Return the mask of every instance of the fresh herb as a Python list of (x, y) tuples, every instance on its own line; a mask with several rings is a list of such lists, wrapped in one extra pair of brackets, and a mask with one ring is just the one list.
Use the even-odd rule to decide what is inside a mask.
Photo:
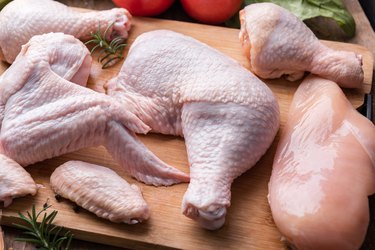
[(101, 27), (99, 22), (99, 27), (97, 33), (91, 33), (92, 39), (86, 42), (85, 44), (95, 44), (95, 46), (91, 49), (91, 53), (100, 48), (100, 52), (98, 60), (102, 65), (102, 69), (108, 68), (116, 63), (122, 59), (123, 59), (122, 53), (126, 45), (126, 41), (123, 37), (119, 36), (116, 37), (109, 42), (106, 38), (109, 30), (115, 23), (109, 24), (102, 36), (101, 31)]
[[(16, 222), (12, 224), (19, 229), (26, 231), (22, 233), (30, 237), (23, 238), (17, 238), (14, 240), (33, 243), (37, 245), (38, 249), (43, 250), (68, 250), (70, 245), (73, 235), (69, 230), (62, 234), (63, 228), (52, 224), (53, 222), (58, 212), (59, 211), (54, 210), (49, 214), (45, 211), (52, 206), (45, 203), (42, 210), (37, 213), (34, 205), (33, 204), (31, 214), (28, 210), (26, 215), (19, 212), (19, 217), (24, 221), (26, 225), (17, 224)], [(37, 222), (41, 214), (42, 218), (41, 222)], [(42, 215), (43, 211), (45, 213)]]
[[(350, 14), (341, 0), (324, 0), (326, 1), (318, 0), (245, 0), (243, 3), (241, 8), (254, 3), (271, 2), (287, 9), (293, 13), (306, 23), (307, 26), (320, 38), (334, 40), (344, 40), (354, 36), (356, 29), (355, 22), (351, 14)], [(224, 23), (227, 27), (240, 28), (240, 22), (238, 13)]]
[(13, 0), (0, 0), (0, 10), (2, 10), (6, 5), (12, 1)]

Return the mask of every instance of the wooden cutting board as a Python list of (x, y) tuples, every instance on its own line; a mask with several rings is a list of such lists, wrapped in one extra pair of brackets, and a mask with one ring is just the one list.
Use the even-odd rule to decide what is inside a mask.
[[(27, 168), (37, 183), (44, 185), (35, 197), (27, 197), (16, 199), (11, 206), (3, 210), (2, 224), (10, 225), (18, 220), (17, 211), (23, 212), (30, 209), (33, 203), (39, 208), (47, 201), (54, 209), (59, 211), (56, 222), (74, 232), (76, 238), (122, 247), (143, 249), (156, 248), (213, 249), (280, 249), (286, 247), (281, 240), (281, 236), (274, 224), (267, 201), (267, 186), (271, 171), (273, 158), (278, 140), (279, 133), (272, 146), (256, 166), (235, 180), (232, 187), (232, 203), (227, 215), (224, 227), (219, 230), (211, 232), (200, 228), (196, 223), (182, 215), (180, 206), (187, 184), (181, 184), (170, 187), (153, 187), (138, 183), (127, 175), (112, 159), (103, 147), (85, 149), (36, 164)], [(49, 184), (49, 176), (55, 168), (64, 162), (72, 159), (85, 161), (106, 166), (115, 170), (127, 180), (140, 186), (152, 212), (151, 217), (147, 222), (136, 225), (115, 224), (99, 218), (92, 214), (81, 209), (79, 213), (75, 213), (70, 202), (65, 201), (58, 203), (55, 198)], [(219, 50), (238, 61), (245, 67), (249, 67), (247, 59), (243, 56), (238, 38), (239, 30), (219, 27), (171, 21), (142, 18), (134, 18), (134, 24), (128, 42), (128, 48), (138, 35), (147, 31), (158, 29), (169, 29), (189, 35)], [(158, 156), (166, 162), (188, 173), (188, 162), (183, 139), (171, 136), (150, 134), (145, 136), (141, 136), (141, 140)], [(365, 48), (357, 45), (333, 42), (325, 42), (329, 47), (353, 51), (363, 56), (365, 79), (365, 83), (362, 89), (346, 91), (347, 96), (356, 108), (362, 103), (363, 94), (370, 91), (373, 63), (372, 54)], [(291, 83), (281, 79), (265, 81), (275, 93), (279, 101), (281, 112), (281, 130), (285, 124), (288, 109), (294, 93), (299, 83)], [(109, 79), (116, 75), (120, 69), (121, 64), (106, 70), (101, 70), (100, 65), (95, 61), (91, 71), (89, 86), (98, 89)], [(6, 65), (0, 63), (0, 73), (6, 69)]]

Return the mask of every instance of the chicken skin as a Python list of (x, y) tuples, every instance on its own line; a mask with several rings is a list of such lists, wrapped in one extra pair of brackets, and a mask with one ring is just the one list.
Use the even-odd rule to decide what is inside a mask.
[(68, 7), (58, 2), (50, 0), (14, 0), (7, 5), (0, 13), (0, 59), (9, 63), (13, 63), (20, 50), (22, 45), (27, 43), (32, 36), (53, 32), (60, 32), (72, 35), (77, 38), (85, 41), (90, 39), (90, 33), (98, 31), (100, 25), (102, 34), (109, 25), (113, 24), (107, 33), (107, 39), (111, 40), (113, 36), (120, 36), (127, 39), (131, 24), (131, 14), (125, 9), (117, 8), (103, 11), (79, 12)]
[(334, 82), (314, 76), (309, 76), (302, 83), (296, 92), (290, 108), (288, 120), (285, 128), (282, 132), (281, 137), (274, 160), (272, 175), (269, 185), (269, 200), (274, 220), (281, 233), (298, 249), (359, 249), (365, 237), (369, 221), (369, 211), (368, 196), (375, 192), (375, 126), (354, 109), (341, 90)]
[(212, 48), (194, 39), (171, 31), (159, 30), (142, 34), (134, 42), (118, 76), (110, 80), (106, 86), (109, 95), (121, 101), (128, 110), (135, 114), (155, 132), (174, 135), (184, 136), (190, 165), (190, 183), (183, 199), (182, 210), (185, 215), (199, 222), (202, 227), (209, 229), (219, 229), (224, 223), (227, 209), (230, 205), (231, 185), (234, 179), (252, 167), (268, 149), (278, 129), (279, 123), (279, 111), (277, 102), (271, 90), (262, 82), (238, 63)]
[(2, 123), (0, 137), (5, 154), (12, 159), (24, 166), (86, 147), (104, 145), (115, 160), (137, 179), (148, 184), (159, 185), (169, 185), (183, 181), (189, 181), (187, 175), (165, 164), (150, 151), (135, 137), (134, 132), (141, 133), (147, 133), (150, 128), (133, 114), (124, 110), (122, 106), (110, 97), (74, 83), (78, 82), (82, 84), (83, 79), (87, 79), (90, 67), (91, 57), (86, 47), (78, 40), (72, 36), (59, 33), (51, 33), (33, 37), (22, 49), (15, 61), (0, 78), (0, 115)]
[(118, 175), (112, 170), (108, 168), (80, 161), (69, 161), (56, 168), (50, 178), (51, 186), (54, 192), (63, 197), (71, 200), (80, 206), (94, 213), (98, 216), (114, 222), (120, 223), (135, 224), (141, 222), (149, 218), (149, 208), (145, 201), (139, 188), (135, 184), (131, 185)]
[[(28, 172), (21, 166), (16, 162), (4, 155), (0, 153), (0, 165), (1, 163), (0, 172), (0, 201), (4, 202), (4, 207), (9, 206), (14, 198), (22, 197), (30, 194), (33, 195), (37, 194), (38, 187)], [(0, 231), (1, 234), (1, 228)]]
[(352, 52), (334, 50), (322, 44), (305, 24), (297, 17), (285, 9), (274, 4), (270, 3), (260, 3), (249, 5), (240, 11), (241, 30), (239, 36), (241, 42), (243, 47), (244, 54), (249, 58), (252, 71), (257, 75), (265, 79), (269, 79), (278, 78), (285, 75), (288, 80), (292, 81), (300, 79), (303, 77), (305, 70), (311, 72), (324, 78), (329, 79), (337, 83), (342, 87), (349, 88), (356, 88), (361, 87), (364, 78), (362, 66), (362, 57)]

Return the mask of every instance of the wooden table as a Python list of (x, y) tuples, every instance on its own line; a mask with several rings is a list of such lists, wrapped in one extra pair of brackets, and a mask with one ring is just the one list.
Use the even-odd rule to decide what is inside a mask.
[[(346, 42), (359, 44), (365, 46), (371, 51), (374, 56), (375, 52), (375, 34), (372, 29), (369, 22), (362, 9), (358, 1), (354, 0), (344, 0), (347, 7), (352, 14), (357, 24), (357, 29), (356, 36)], [(26, 250), (36, 249), (33, 245), (14, 241), (14, 238), (20, 236), (20, 231), (7, 227), (3, 227), (5, 238), (5, 249)], [(95, 9), (106, 9), (115, 7), (110, 0), (87, 0), (83, 1), (77, 0), (61, 0), (59, 1), (71, 6)], [(365, 242), (362, 249), (375, 249), (375, 196), (370, 197), (370, 207), (371, 219), (369, 228)], [(113, 250), (118, 248), (91, 243), (78, 240), (74, 240), (71, 249), (83, 250), (90, 249), (94, 250), (99, 249), (106, 249)], [(170, 11), (164, 16), (175, 18), (179, 20), (189, 21), (190, 19), (185, 15), (181, 11), (178, 5), (173, 7), (172, 11)]]

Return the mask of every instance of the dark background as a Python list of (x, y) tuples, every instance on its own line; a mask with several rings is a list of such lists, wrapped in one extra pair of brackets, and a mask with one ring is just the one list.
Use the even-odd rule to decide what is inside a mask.
[(374, 29), (375, 25), (375, 1), (373, 0), (359, 0), (360, 3), (366, 15), (370, 22), (373, 29)]

